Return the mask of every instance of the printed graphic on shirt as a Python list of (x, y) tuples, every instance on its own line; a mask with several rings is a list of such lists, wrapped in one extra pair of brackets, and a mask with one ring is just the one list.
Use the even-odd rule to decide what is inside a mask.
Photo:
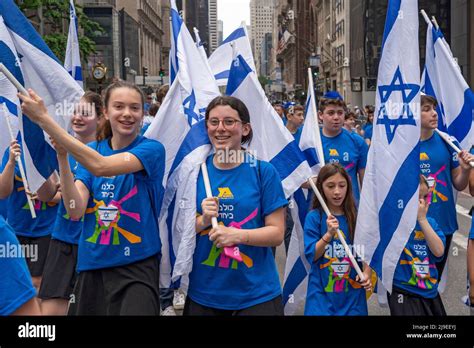
[[(206, 265), (212, 267), (216, 267), (217, 260), (219, 257), (218, 267), (223, 268), (229, 268), (236, 270), (238, 269), (238, 265), (239, 263), (235, 260), (230, 258), (224, 254), (222, 248), (218, 248), (213, 244), (208, 257), (201, 264)], [(242, 229), (246, 223), (256, 218), (258, 214), (258, 207), (252, 213), (243, 220), (239, 222), (232, 221), (228, 226), (234, 228), (238, 229)], [(253, 268), (253, 260), (247, 255), (240, 250), (240, 254), (243, 260), (243, 264), (248, 268)], [(229, 212), (222, 212), (222, 204), (220, 204), (219, 211), (219, 218), (222, 218), (223, 214), (228, 217)], [(199, 236), (206, 236), (210, 233), (210, 228), (201, 232)], [(226, 207), (226, 211), (233, 210), (233, 204)], [(223, 222), (219, 222), (219, 225), (224, 226)], [(221, 192), (221, 188), (219, 188), (219, 192)]]
[(140, 223), (140, 215), (141, 214), (127, 211), (121, 206), (129, 199), (138, 194), (137, 186), (134, 186), (131, 191), (118, 201), (112, 200), (107, 206), (103, 200), (101, 201), (94, 199), (95, 206), (86, 210), (86, 214), (94, 213), (96, 218), (96, 223), (95, 230), (92, 236), (86, 239), (87, 242), (97, 244), (98, 240), (100, 245), (110, 245), (112, 240), (112, 245), (120, 245), (120, 239), (119, 235), (121, 235), (129, 242), (133, 244), (141, 243), (142, 238), (120, 227), (119, 223), (122, 216), (127, 216)]
[[(343, 245), (339, 242), (335, 242), (338, 240), (338, 236), (336, 235), (333, 242), (326, 247), (326, 251), (324, 255), (325, 263), (320, 264), (320, 269), (328, 268), (329, 272), (328, 281), (324, 290), (328, 293), (334, 293), (349, 292), (349, 285), (358, 290), (361, 286), (356, 281), (350, 278), (350, 274), (352, 269), (352, 264), (344, 249)], [(345, 238), (345, 233), (341, 231), (343, 234)]]
[[(33, 200), (34, 205), (34, 209), (36, 212), (40, 211), (44, 211), (49, 207), (54, 207), (58, 205), (57, 203), (51, 202), (43, 202), (39, 200), (35, 199), (37, 200)], [(15, 181), (20, 182), (21, 186), (17, 188), (17, 192), (25, 191), (25, 189), (23, 185), (23, 179), (16, 175), (14, 177)], [(22, 208), (22, 210), (30, 210), (28, 200), (25, 205)]]
[(234, 199), (234, 196), (231, 191), (230, 188), (226, 187), (224, 188), (218, 188), (219, 193), (218, 198), (221, 199)]
[(414, 243), (413, 248), (416, 255), (413, 255), (409, 249), (405, 248), (404, 253), (408, 259), (400, 259), (400, 265), (409, 265), (412, 270), (412, 274), (408, 282), (403, 283), (423, 289), (432, 289), (433, 285), (437, 283), (437, 279), (431, 278), (430, 269), (436, 268), (436, 264), (430, 264), (427, 244), (423, 242), (425, 239), (423, 231), (415, 231), (414, 241), (421, 242), (418, 244)]

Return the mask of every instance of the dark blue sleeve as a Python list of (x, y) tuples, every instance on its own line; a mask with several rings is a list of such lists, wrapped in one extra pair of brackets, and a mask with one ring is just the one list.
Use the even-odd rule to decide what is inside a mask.
[(262, 187), (261, 189), (262, 195), (262, 216), (265, 217), (269, 215), (278, 209), (287, 206), (288, 202), (285, 196), (281, 182), (280, 176), (278, 174), (274, 166), (267, 162), (260, 161), (256, 164), (260, 166), (261, 183)]
[[(436, 220), (430, 217), (427, 217), (427, 219), (429, 223), (442, 242), (444, 247), (446, 248), (446, 238), (444, 234), (437, 224)], [(444, 256), (438, 257), (435, 256), (431, 253), (433, 259), (437, 262), (442, 260)]]
[(369, 147), (362, 137), (356, 134), (352, 134), (352, 135), (356, 142), (358, 150), (359, 150), (359, 157), (357, 165), (357, 172), (361, 169), (365, 169), (366, 167), (367, 160)]
[(160, 142), (150, 139), (146, 139), (132, 149), (129, 152), (138, 158), (142, 164), (145, 172), (149, 180), (157, 181), (161, 183), (163, 179), (164, 174), (165, 162), (165, 151), (163, 146)]
[(305, 255), (309, 263), (311, 264), (314, 262), (315, 252), (316, 243), (320, 240), (322, 235), (321, 227), (321, 212), (318, 210), (314, 210), (309, 212), (306, 218), (304, 226), (304, 239)]
[[(446, 144), (451, 154), (450, 162), (451, 168), (451, 170), (456, 168), (460, 166), (458, 156), (456, 151), (451, 148), (449, 144)], [(453, 139), (453, 143), (460, 149), (462, 149), (462, 148), (458, 141)]]

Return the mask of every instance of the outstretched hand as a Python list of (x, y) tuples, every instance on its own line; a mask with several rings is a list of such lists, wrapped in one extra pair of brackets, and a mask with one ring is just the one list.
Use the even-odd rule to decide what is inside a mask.
[(22, 101), (21, 108), (23, 114), (26, 115), (29, 119), (38, 124), (45, 119), (49, 118), (48, 111), (41, 97), (36, 94), (32, 89), (28, 89), (29, 96), (26, 96), (20, 93), (17, 94), (18, 98)]

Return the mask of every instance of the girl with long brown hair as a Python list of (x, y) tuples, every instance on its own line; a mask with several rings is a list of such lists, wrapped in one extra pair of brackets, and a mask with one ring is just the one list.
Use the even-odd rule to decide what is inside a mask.
[[(340, 229), (349, 246), (353, 244), (357, 212), (350, 177), (344, 168), (338, 163), (327, 165), (321, 169), (316, 184), (332, 215), (327, 216), (324, 212), (319, 201), (315, 198), (312, 211), (307, 215), (304, 230), (305, 254), (311, 266), (309, 277), (305, 311), (305, 315), (367, 315), (366, 290), (371, 290), (371, 268), (364, 264), (364, 280), (359, 279), (343, 246), (337, 235), (337, 230)], [(352, 247), (354, 251), (363, 252), (362, 248)]]

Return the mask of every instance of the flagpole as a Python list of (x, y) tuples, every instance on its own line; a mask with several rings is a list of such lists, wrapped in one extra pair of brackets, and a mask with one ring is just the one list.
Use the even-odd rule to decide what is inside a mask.
[[(206, 162), (201, 163), (201, 170), (202, 170), (205, 188), (207, 198), (213, 198), (210, 182)], [(224, 252), (226, 256), (236, 260), (236, 261), (241, 262), (243, 261), (242, 257), (241, 257), (239, 248), (236, 246), (233, 246), (229, 247), (224, 247)], [(216, 217), (212, 217), (211, 222), (214, 229), (218, 227), (218, 222)]]
[[(435, 129), (435, 131), (446, 143), (452, 147), (452, 149), (458, 153), (462, 152), (461, 151), (461, 149), (455, 145), (453, 141), (444, 133), (440, 131), (437, 129)], [(469, 163), (472, 168), (474, 168), (474, 161), (469, 162)]]
[[(350, 258), (351, 262), (360, 278), (363, 282), (365, 279), (365, 277), (349, 247), (340, 229), (338, 229), (337, 232), (338, 237), (342, 244), (345, 250), (347, 256)], [(308, 181), (311, 186), (323, 209), (327, 216), (332, 215), (320, 193), (312, 179), (310, 178)]]
[(422, 9), (420, 12), (425, 20), (425, 21), (428, 25), (432, 23), (431, 22), (426, 12), (424, 12), (426, 11)]
[(29, 95), (27, 91), (18, 81), (5, 66), (3, 63), (0, 63), (0, 72), (2, 72), (10, 81), (17, 89), (22, 94), (26, 96), (30, 96)]
[[(315, 118), (316, 118), (315, 122), (316, 126), (315, 132), (318, 145), (322, 143), (320, 134), (319, 123), (316, 104), (316, 100), (314, 90), (314, 82), (312, 74), (311, 68), (308, 68), (309, 90), (309, 92), (311, 96), (310, 104)], [(323, 149), (319, 145), (317, 149), (318, 154), (318, 158), (321, 164), (322, 168), (325, 164)]]
[[(29, 190), (29, 186), (28, 184), (23, 166), (20, 155), (15, 155), (15, 159), (18, 164), (21, 176), (25, 190), (25, 193), (27, 198), (28, 204), (32, 218), (34, 219), (37, 217), (35, 212), (34, 205), (33, 201), (30, 195), (28, 194)], [(2, 105), (4, 113), (11, 139), (11, 141), (15, 141), (15, 136), (14, 136), (10, 120), (8, 115), (8, 111), (4, 102)]]

